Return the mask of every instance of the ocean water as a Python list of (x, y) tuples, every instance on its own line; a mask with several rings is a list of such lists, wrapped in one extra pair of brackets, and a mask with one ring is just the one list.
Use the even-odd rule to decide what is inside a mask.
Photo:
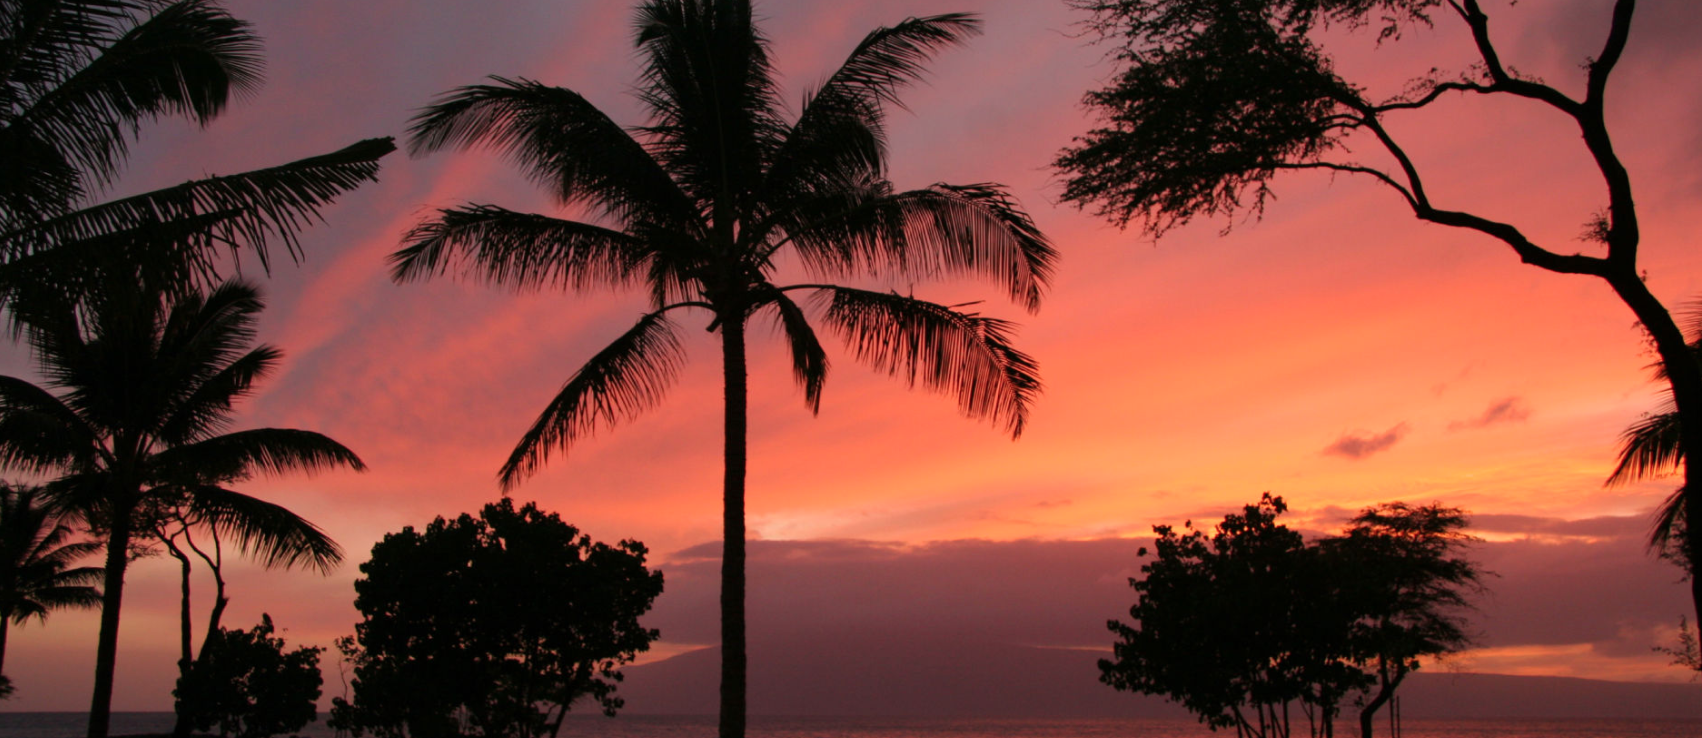
[[(1233, 736), (1233, 731), (1214, 733), (1189, 720), (1147, 719), (986, 719), (775, 717), (753, 716), (747, 734), (752, 738), (1199, 738)], [(1412, 720), (1405, 721), (1401, 738), (1694, 738), (1702, 735), (1702, 720), (1545, 720), (1521, 719), (1485, 720)], [(626, 715), (611, 719), (596, 715), (570, 716), (561, 731), (561, 738), (710, 738), (716, 733), (714, 716), (650, 716)], [(0, 738), (80, 738), (86, 727), (83, 713), (0, 713)], [(170, 713), (114, 713), (111, 735), (168, 733), (173, 722)], [(301, 733), (304, 738), (334, 738), (334, 732), (317, 723)], [(1356, 725), (1339, 725), (1337, 733), (1345, 738), (1358, 734)], [(1306, 735), (1304, 723), (1294, 725), (1295, 736)], [(1379, 736), (1388, 736), (1386, 726), (1380, 724)]]

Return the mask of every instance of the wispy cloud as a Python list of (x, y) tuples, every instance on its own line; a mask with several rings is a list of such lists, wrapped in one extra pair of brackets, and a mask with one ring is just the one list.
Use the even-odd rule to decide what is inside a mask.
[(1531, 410), (1522, 398), (1514, 396), (1505, 398), (1494, 403), (1481, 414), (1471, 419), (1452, 422), (1447, 428), (1451, 431), (1481, 428), (1502, 423), (1520, 422), (1530, 418)]
[(1385, 432), (1375, 434), (1364, 431), (1344, 434), (1322, 451), (1326, 455), (1334, 455), (1354, 459), (1362, 459), (1389, 449), (1405, 436), (1409, 430), (1409, 426), (1403, 421)]

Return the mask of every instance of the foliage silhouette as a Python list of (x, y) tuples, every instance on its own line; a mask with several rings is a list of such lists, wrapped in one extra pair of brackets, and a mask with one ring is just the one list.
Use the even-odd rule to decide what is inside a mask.
[[(897, 192), (885, 175), (884, 110), (936, 52), (978, 31), (978, 22), (965, 14), (914, 18), (871, 32), (804, 103), (796, 119), (785, 119), (765, 39), (754, 27), (749, 0), (650, 0), (638, 8), (636, 42), (644, 62), (637, 94), (649, 117), (645, 126), (624, 130), (575, 92), (523, 79), (464, 87), (442, 96), (415, 119), (410, 131), (413, 153), (483, 146), (504, 152), (564, 205), (579, 205), (600, 222), (583, 222), (477, 204), (443, 210), (414, 229), (392, 258), (397, 281), (415, 280), (455, 271), (518, 290), (635, 286), (649, 291), (652, 309), (574, 374), (519, 442), (500, 472), (508, 490), (583, 437), (657, 405), (684, 360), (673, 312), (700, 309), (721, 337), (724, 402), (721, 736), (744, 735), (746, 677), (744, 543), (747, 413), (747, 328), (758, 314), (772, 318), (784, 335), (807, 407), (818, 411), (829, 363), (809, 313), (846, 341), (855, 357), (910, 383), (954, 396), (964, 413), (997, 421), (1017, 437), (1040, 386), (1034, 362), (1011, 345), (1011, 323), (904, 295), (821, 283), (844, 277), (919, 279), (967, 273), (994, 281), (1031, 312), (1039, 307), (1056, 252), (1002, 188), (992, 184), (947, 185)], [(813, 281), (791, 285), (776, 281), (777, 264), (799, 263)]]
[(1192, 711), (1212, 730), (1234, 727), (1240, 736), (1289, 736), (1291, 703), (1298, 702), (1313, 725), (1314, 735), (1333, 736), (1335, 719), (1347, 695), (1365, 693), (1360, 719), (1362, 737), (1371, 738), (1373, 717), (1421, 660), (1459, 651), (1469, 644), (1463, 617), (1468, 594), (1480, 591), (1483, 572), (1463, 556), (1465, 515), (1457, 509), (1394, 503), (1368, 508), (1353, 520), (1345, 535), (1307, 543), (1300, 534), (1275, 521), (1287, 508), (1282, 498), (1265, 493), (1260, 502), (1225, 517), (1210, 536), (1186, 522), (1181, 532), (1168, 525), (1155, 526), (1155, 559), (1141, 567), (1142, 578), (1129, 580), (1138, 597), (1130, 612), (1134, 624), (1112, 621), (1107, 625), (1117, 636), (1112, 658), (1099, 661), (1102, 681), (1116, 689), (1163, 695)]
[(108, 721), (125, 572), (133, 547), (142, 547), (159, 514), (186, 506), (203, 511), (244, 550), (268, 565), (307, 565), (327, 569), (341, 558), (337, 547), (319, 530), (282, 507), (227, 488), (254, 475), (364, 466), (351, 451), (318, 432), (271, 428), (226, 432), (235, 402), (249, 395), (282, 354), (267, 345), (248, 350), (262, 304), (255, 287), (232, 280), (204, 295), (194, 292), (168, 298), (137, 276), (106, 266), (107, 285), (81, 298), (44, 293), (13, 305), (13, 317), (33, 348), (46, 387), (12, 377), (0, 377), (0, 466), (25, 472), (63, 474), (49, 487), (63, 504), (79, 510), (107, 545), (90, 735), (104, 736)]
[[(231, 516), (227, 502), (203, 496), (186, 496), (170, 504), (158, 499), (146, 517), (152, 526), (148, 534), (163, 545), (180, 566), (180, 633), (179, 680), (187, 678), (191, 669), (213, 655), (206, 647), (220, 638), (222, 617), (229, 603), (224, 568), (224, 549), (220, 525)], [(266, 559), (269, 566), (306, 566), (327, 573), (341, 560), (337, 547), (313, 524), (281, 508), (248, 510), (244, 514), (251, 517), (250, 549), (288, 553)], [(191, 552), (205, 564), (214, 581), (213, 602), (208, 614), (202, 650), (196, 655), (192, 640), (191, 591), (192, 564)], [(193, 728), (192, 707), (180, 701), (175, 705), (176, 719), (173, 735), (188, 736)], [(195, 539), (197, 532), (205, 537), (200, 544)]]
[(263, 738), (297, 731), (317, 719), (316, 702), (321, 693), (322, 676), (319, 669), (320, 647), (302, 647), (286, 652), (284, 639), (274, 636), (273, 620), (263, 613), (262, 622), (249, 631), (217, 629), (203, 645), (203, 656), (181, 677), (174, 692), (182, 713), (195, 730), (205, 731), (216, 726), (221, 736), (240, 738)]
[[(1365, 176), (1397, 193), (1420, 220), (1479, 232), (1510, 246), (1522, 261), (1553, 272), (1594, 276), (1606, 282), (1648, 332), (1669, 382), (1677, 415), (1697, 419), (1678, 428), (1678, 445), (1692, 459), (1702, 443), (1702, 368), (1671, 314), (1646, 285), (1636, 257), (1642, 240), (1630, 175), (1615, 152), (1604, 111), (1609, 80), (1627, 45), (1635, 0), (1615, 0), (1601, 52), (1584, 62), (1585, 92), (1582, 100), (1521, 74), (1504, 61), (1491, 36), (1489, 18), (1478, 0), (1113, 0), (1071, 0), (1074, 5), (1091, 13), (1090, 31), (1119, 44), (1115, 56), (1123, 68), (1110, 86), (1087, 94), (1086, 105), (1102, 115), (1102, 126), (1077, 139), (1054, 163), (1067, 177), (1064, 197), (1121, 224), (1138, 223), (1155, 237), (1196, 217), (1261, 212), (1279, 171), (1312, 170)], [(1564, 254), (1537, 244), (1513, 224), (1475, 213), (1437, 207), (1420, 169), (1386, 122), (1424, 109), (1457, 93), (1539, 103), (1579, 129), (1584, 146), (1607, 190), (1608, 208), (1587, 218), (1585, 233), (1606, 255)], [(1375, 103), (1362, 88), (1342, 79), (1312, 32), (1325, 25), (1379, 25), (1381, 41), (1397, 40), (1405, 28), (1434, 23), (1432, 15), (1453, 16), (1470, 30), (1479, 60), (1467, 74), (1450, 78), (1439, 72), (1415, 82), (1394, 99)], [(1702, 506), (1702, 471), (1686, 464), (1680, 496), (1686, 525)], [(1394, 165), (1381, 168), (1347, 158), (1350, 141), (1383, 150)], [(1702, 559), (1702, 537), (1685, 538), (1689, 560)], [(1692, 603), (1702, 614), (1702, 579), (1691, 578)]]
[(62, 513), (46, 504), (40, 486), (0, 484), (0, 668), (4, 665), (8, 629), (11, 624), (21, 625), (33, 618), (45, 622), (48, 613), (57, 609), (99, 607), (101, 594), (97, 584), (104, 574), (99, 567), (71, 567), (72, 563), (100, 550), (99, 542), (71, 541), (74, 532)]
[[(1655, 410), (1645, 415), (1622, 432), (1616, 467), (1605, 482), (1609, 487), (1671, 474), (1685, 465), (1686, 459), (1682, 442), (1682, 422), (1669, 390), (1664, 400)], [(1685, 488), (1681, 487), (1667, 498), (1657, 509), (1649, 540), (1649, 549), (1681, 566), (1687, 576), (1694, 576), (1695, 560), (1690, 554)], [(1688, 321), (1685, 327), (1692, 353), (1702, 353), (1702, 305), (1692, 305), (1687, 315)], [(1658, 362), (1651, 367), (1658, 381), (1668, 380), (1665, 366)]]
[(629, 539), (614, 546), (593, 542), (554, 513), (544, 514), (532, 502), (516, 510), (511, 499), (485, 506), (477, 519), (464, 513), (452, 522), (439, 517), (420, 532), (409, 526), (377, 543), (356, 584), (356, 607), (364, 614), (355, 638), (338, 642), (354, 664), (354, 701), (334, 698), (331, 725), (359, 736), (369, 729), (377, 736), (534, 736), (558, 731), (562, 718), (577, 698), (589, 695), (611, 716), (623, 703), (615, 694), (620, 668), (659, 635), (637, 623), (662, 589), (662, 574), (645, 570), (645, 546)]
[(1374, 714), (1388, 703), (1407, 676), (1421, 667), (1421, 658), (1435, 658), (1460, 651), (1472, 644), (1465, 617), (1471, 606), (1468, 596), (1481, 593), (1486, 572), (1465, 556), (1465, 549), (1476, 539), (1463, 532), (1468, 523), (1464, 511), (1435, 504), (1417, 507), (1398, 502), (1368, 507), (1353, 519), (1343, 537), (1321, 539), (1315, 545), (1333, 567), (1332, 578), (1341, 588), (1333, 605), (1352, 619), (1348, 634), (1352, 662), (1364, 670), (1371, 687), (1359, 715), (1362, 738), (1372, 738)]
[(246, 23), (231, 17), (216, 0), (11, 0), (0, 4), (0, 296), (16, 300), (15, 289), (47, 282), (68, 290), (92, 289), (83, 267), (93, 257), (120, 253), (178, 286), (211, 274), (220, 250), (246, 245), (263, 266), (269, 265), (268, 244), (281, 243), (293, 258), (300, 255), (296, 232), (318, 218), (319, 209), (340, 195), (376, 177), (378, 159), (395, 148), (390, 139), (369, 139), (327, 154), (246, 173), (195, 180), (174, 187), (97, 204), (90, 200), (120, 174), (130, 143), (146, 120), (181, 115), (205, 124), (224, 110), (231, 97), (257, 88), (261, 77), (260, 42)]

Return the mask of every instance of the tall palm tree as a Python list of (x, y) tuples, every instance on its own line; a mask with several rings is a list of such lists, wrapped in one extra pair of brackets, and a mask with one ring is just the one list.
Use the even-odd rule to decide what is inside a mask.
[(209, 274), (220, 249), (246, 243), (263, 266), (268, 264), (267, 244), (281, 241), (292, 257), (299, 255), (295, 234), (335, 197), (376, 177), (377, 159), (395, 148), (390, 139), (368, 139), (332, 153), (248, 173), (197, 180), (166, 189), (103, 203), (91, 200), (120, 174), (130, 143), (144, 121), (180, 114), (205, 124), (222, 111), (233, 94), (253, 90), (261, 79), (260, 43), (247, 24), (230, 16), (213, 0), (0, 0), (0, 297), (9, 297), (15, 285), (53, 281), (73, 290), (86, 275), (76, 268), (94, 255), (123, 252), (182, 282)]
[(72, 563), (99, 550), (101, 544), (90, 541), (70, 541), (75, 531), (64, 522), (62, 513), (46, 504), (39, 486), (0, 484), (0, 673), (3, 669), (9, 624), (22, 625), (32, 618), (44, 621), (49, 612), (57, 609), (97, 607), (102, 594), (96, 585), (103, 575), (99, 567), (70, 567)]
[(227, 484), (255, 475), (364, 466), (353, 452), (327, 437), (311, 431), (271, 428), (226, 432), (234, 406), (279, 361), (280, 352), (266, 345), (250, 349), (261, 302), (255, 287), (232, 280), (204, 294), (190, 292), (169, 297), (127, 265), (103, 270), (103, 285), (80, 299), (47, 289), (13, 304), (13, 316), (35, 352), (46, 387), (12, 377), (0, 377), (0, 468), (64, 475), (53, 485), (60, 500), (83, 512), (105, 540), (106, 555), (90, 736), (105, 736), (109, 717), (124, 574), (132, 548), (143, 544), (154, 514), (187, 500), (222, 517), (222, 529), (263, 560), (282, 561), (335, 558), (335, 547), (314, 529), (306, 540), (276, 535), (281, 508), (228, 489)]
[[(595, 223), (476, 204), (442, 210), (413, 230), (393, 258), (393, 277), (406, 282), (457, 270), (515, 289), (633, 286), (648, 290), (651, 310), (575, 373), (520, 440), (499, 474), (508, 490), (583, 437), (656, 405), (684, 360), (673, 314), (698, 310), (721, 338), (725, 409), (724, 534), (721, 606), (722, 667), (720, 735), (730, 738), (744, 734), (746, 683), (745, 602), (746, 330), (756, 315), (774, 318), (784, 335), (807, 406), (818, 411), (829, 362), (809, 318), (811, 313), (873, 367), (950, 395), (969, 416), (990, 418), (1017, 437), (1040, 385), (1033, 361), (1012, 346), (1010, 323), (904, 295), (827, 283), (845, 277), (915, 280), (965, 272), (992, 280), (1029, 311), (1038, 309), (1056, 254), (1025, 213), (995, 184), (945, 185), (898, 192), (887, 179), (883, 112), (935, 52), (978, 31), (978, 20), (959, 14), (910, 19), (869, 33), (789, 120), (784, 114), (765, 39), (754, 26), (749, 0), (648, 0), (637, 11), (635, 41), (645, 59), (637, 94), (648, 114), (646, 125), (625, 130), (575, 92), (523, 79), (464, 87), (443, 95), (416, 117), (410, 129), (412, 153), (485, 146), (507, 153), (563, 204), (588, 206)], [(778, 263), (799, 264), (811, 280), (790, 285), (776, 280)]]

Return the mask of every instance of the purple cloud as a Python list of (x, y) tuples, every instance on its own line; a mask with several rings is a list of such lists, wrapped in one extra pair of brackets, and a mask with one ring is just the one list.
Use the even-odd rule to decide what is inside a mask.
[(1344, 434), (1323, 450), (1323, 454), (1341, 456), (1353, 459), (1362, 459), (1390, 448), (1409, 432), (1408, 424), (1402, 422), (1382, 433), (1376, 434), (1362, 431)]
[(1503, 399), (1493, 404), (1477, 417), (1467, 420), (1456, 421), (1448, 425), (1450, 431), (1481, 428), (1501, 423), (1520, 422), (1529, 418), (1531, 411), (1522, 398), (1514, 396)]

